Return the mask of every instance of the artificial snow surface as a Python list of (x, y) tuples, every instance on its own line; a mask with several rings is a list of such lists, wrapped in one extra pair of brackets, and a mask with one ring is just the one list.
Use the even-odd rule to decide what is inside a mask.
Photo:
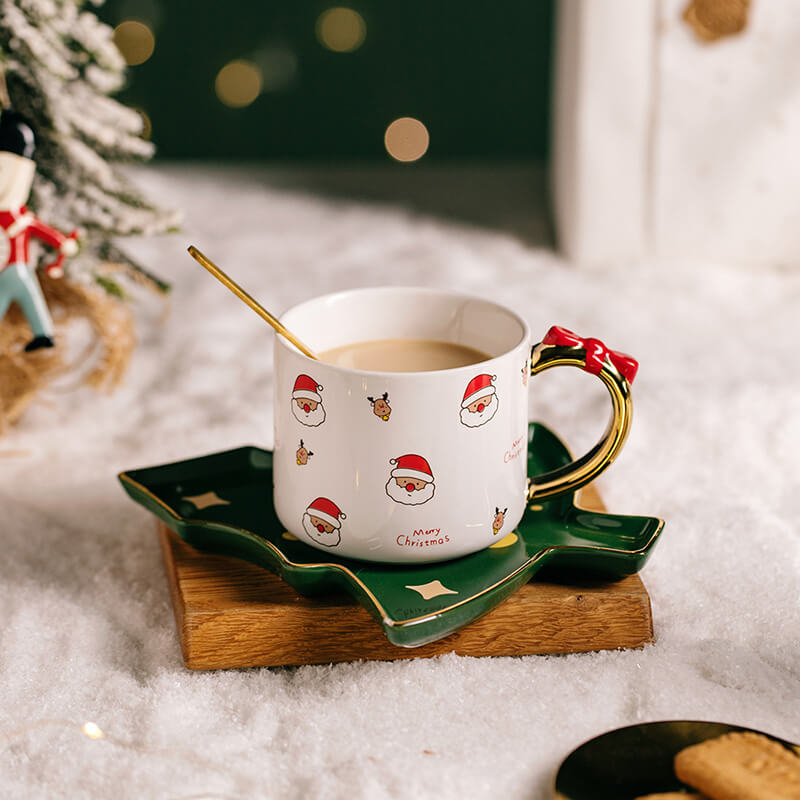
[[(148, 321), (125, 386), (109, 399), (83, 392), (56, 396), (29, 411), (20, 425), (0, 439), (2, 581), (0, 588), (0, 788), (3, 797), (230, 798), (549, 798), (557, 764), (580, 742), (615, 726), (668, 718), (708, 719), (748, 725), (800, 742), (800, 350), (800, 274), (770, 267), (748, 272), (708, 263), (626, 265), (607, 273), (581, 271), (539, 246), (531, 175), (523, 170), (298, 174), (182, 168), (140, 173), (144, 188), (163, 202), (186, 209), (184, 233), (135, 245), (145, 264), (174, 282), (171, 314), (162, 326)], [(491, 297), (521, 312), (541, 335), (554, 322), (634, 354), (642, 363), (634, 388), (635, 422), (625, 451), (598, 484), (608, 507), (617, 512), (659, 515), (668, 523), (643, 577), (652, 597), (657, 643), (642, 650), (553, 657), (459, 658), (193, 673), (183, 667), (152, 517), (125, 497), (115, 473), (245, 444), (272, 445), (272, 331), (184, 254), (188, 243), (196, 243), (274, 311), (330, 290), (363, 285), (416, 284), (451, 287)], [(600, 383), (576, 370), (563, 370), (533, 379), (531, 416), (555, 428), (577, 453), (592, 444), (604, 427), (608, 401)], [(375, 204), (347, 197), (358, 186), (362, 194), (418, 203)], [(92, 741), (79, 728), (90, 719), (106, 736)]]

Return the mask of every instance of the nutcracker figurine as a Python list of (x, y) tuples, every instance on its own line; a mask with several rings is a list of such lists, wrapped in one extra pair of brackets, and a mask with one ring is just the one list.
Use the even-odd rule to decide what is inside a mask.
[(31, 236), (58, 250), (57, 260), (44, 268), (52, 277), (61, 277), (64, 258), (75, 254), (78, 249), (76, 232), (67, 235), (45, 224), (31, 213), (25, 206), (33, 181), (35, 170), (33, 155), (35, 148), (35, 136), (32, 128), (21, 115), (9, 108), (0, 112), (0, 322), (5, 315), (10, 304), (15, 301), (19, 304), (32, 330), (33, 338), (24, 348), (28, 352), (53, 345), (53, 323), (34, 270), (29, 264), (28, 243)]

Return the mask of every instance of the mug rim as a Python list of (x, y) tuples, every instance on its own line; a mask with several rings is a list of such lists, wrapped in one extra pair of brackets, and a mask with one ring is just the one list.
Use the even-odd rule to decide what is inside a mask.
[(433, 370), (399, 371), (368, 370), (342, 366), (319, 359), (313, 359), (307, 356), (282, 335), (276, 334), (276, 342), (290, 352), (313, 364), (322, 364), (326, 367), (345, 373), (355, 375), (392, 376), (428, 376), (454, 374), (464, 371), (473, 371), (478, 366), (487, 364), (504, 358), (512, 353), (526, 341), (530, 342), (530, 329), (528, 324), (517, 312), (498, 302), (464, 292), (428, 287), (399, 285), (394, 286), (354, 287), (316, 296), (295, 304), (280, 314), (279, 321), (283, 323), (288, 315), (305, 310), (306, 307), (325, 301), (329, 302), (350, 296), (370, 293), (381, 294), (390, 294), (402, 291), (479, 302), (513, 318), (521, 328), (522, 334), (515, 343), (499, 354), (464, 366)]

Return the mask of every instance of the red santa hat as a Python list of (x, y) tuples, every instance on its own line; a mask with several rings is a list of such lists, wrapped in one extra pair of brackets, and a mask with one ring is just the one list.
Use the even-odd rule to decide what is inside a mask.
[(324, 521), (332, 525), (336, 528), (340, 528), (341, 524), (340, 520), (346, 519), (346, 515), (333, 502), (328, 499), (323, 497), (319, 497), (310, 504), (307, 509), (307, 513)]
[(397, 466), (391, 471), (391, 476), (397, 478), (406, 478), (417, 479), (429, 482), (434, 480), (430, 466), (425, 458), (415, 454), (407, 454), (395, 459), (390, 459), (390, 464)]
[(496, 379), (496, 375), (480, 374), (472, 379), (468, 384), (465, 391), (461, 406), (465, 408), (478, 399), (496, 393), (493, 383)]
[(312, 378), (305, 374), (299, 374), (294, 385), (292, 395), (292, 399), (303, 399), (321, 402), (322, 399), (318, 392), (324, 388)]

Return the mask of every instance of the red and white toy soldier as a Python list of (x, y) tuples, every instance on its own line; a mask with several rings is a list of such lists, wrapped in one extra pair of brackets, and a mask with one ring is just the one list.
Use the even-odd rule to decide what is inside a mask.
[(307, 374), (299, 374), (293, 387), (291, 408), (296, 419), (304, 425), (311, 427), (317, 427), (325, 421), (326, 414), (320, 393), (324, 388)]
[(341, 540), (341, 521), (347, 517), (337, 505), (327, 498), (318, 497), (308, 506), (303, 516), (303, 527), (309, 537), (317, 543), (327, 547), (333, 547), (339, 544)]
[(387, 495), (396, 502), (406, 505), (419, 505), (428, 501), (433, 497), (435, 490), (434, 476), (427, 460), (418, 454), (407, 454), (394, 459), (390, 459), (390, 464), (394, 465), (385, 488)]
[(462, 400), (460, 416), (461, 422), (467, 427), (478, 427), (488, 422), (496, 413), (499, 405), (494, 382), (497, 376), (486, 374), (479, 374), (468, 383)]
[(53, 323), (38, 281), (29, 263), (29, 240), (33, 237), (56, 249), (60, 255), (44, 270), (53, 277), (63, 276), (62, 264), (65, 258), (78, 252), (76, 232), (67, 235), (45, 224), (26, 209), (25, 203), (29, 196), (35, 172), (33, 157), (35, 146), (35, 136), (32, 128), (20, 114), (8, 108), (0, 112), (0, 321), (4, 317), (11, 303), (17, 301), (31, 328), (34, 338), (24, 347), (27, 352), (53, 346)]

